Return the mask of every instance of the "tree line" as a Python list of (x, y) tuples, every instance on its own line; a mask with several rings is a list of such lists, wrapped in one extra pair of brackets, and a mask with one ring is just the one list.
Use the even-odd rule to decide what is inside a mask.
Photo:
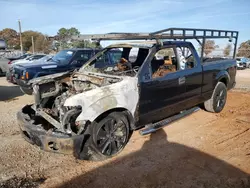
[[(79, 35), (80, 33), (78, 29), (74, 27), (69, 28), (60, 28), (58, 31), (56, 36), (51, 40), (51, 37), (40, 32), (30, 30), (22, 32), (22, 36), (23, 50), (26, 51), (32, 51), (32, 41), (31, 39), (33, 35), (34, 43), (34, 48), (35, 52), (39, 52), (48, 53), (52, 51), (58, 51), (62, 49), (71, 48), (78, 48), (89, 47), (94, 48), (98, 47), (95, 43), (88, 41), (73, 41), (69, 38), (74, 35)], [(12, 49), (19, 50), (20, 48), (20, 41), (19, 37), (20, 37), (19, 33), (15, 30), (10, 28), (6, 28), (0, 31), (0, 38), (5, 40), (7, 44), (8, 49)], [(250, 58), (250, 40), (243, 42), (239, 45), (237, 56), (240, 56)], [(205, 56), (210, 54), (220, 46), (216, 45), (214, 40), (206, 40), (204, 51)], [(225, 57), (229, 56), (232, 52), (232, 45), (228, 43), (223, 50), (223, 54)]]
[[(22, 32), (21, 37), (22, 35), (22, 40), (23, 50), (26, 51), (31, 51), (32, 53), (32, 36), (34, 40), (34, 51), (37, 52), (48, 53), (52, 51), (58, 51), (62, 49), (71, 48), (78, 48), (89, 47), (94, 48), (98, 46), (96, 44), (89, 41), (72, 41), (70, 38), (71, 36), (80, 34), (79, 30), (76, 28), (72, 27), (70, 28), (60, 28), (57, 33), (58, 34), (54, 37), (49, 37), (49, 36), (37, 31), (34, 31), (30, 30)], [(16, 50), (20, 50), (20, 33), (15, 30), (10, 28), (6, 28), (2, 30), (0, 30), (0, 39), (4, 39), (7, 45), (7, 48), (10, 49)]]

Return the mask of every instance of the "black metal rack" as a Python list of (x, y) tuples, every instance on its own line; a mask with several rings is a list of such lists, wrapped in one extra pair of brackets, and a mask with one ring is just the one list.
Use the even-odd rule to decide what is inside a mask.
[(234, 48), (233, 57), (235, 58), (237, 46), (238, 36), (238, 31), (221, 30), (207, 29), (184, 28), (169, 28), (161, 30), (155, 32), (147, 33), (118, 33), (96, 34), (83, 34), (76, 36), (72, 36), (73, 40), (90, 40), (88, 39), (94, 40), (99, 42), (102, 40), (155, 40), (159, 42), (161, 40), (166, 39), (177, 40), (181, 40), (196, 39), (201, 46), (201, 58), (203, 58), (204, 47), (206, 38), (207, 39), (224, 39), (228, 38), (230, 42), (232, 42), (234, 38)]

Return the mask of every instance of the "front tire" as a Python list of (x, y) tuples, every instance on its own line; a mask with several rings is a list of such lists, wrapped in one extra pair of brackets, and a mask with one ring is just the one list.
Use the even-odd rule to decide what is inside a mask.
[(81, 152), (79, 157), (80, 159), (97, 161), (104, 160), (112, 157), (116, 155), (122, 151), (126, 145), (130, 137), (130, 133), (129, 124), (128, 120), (125, 114), (121, 112), (112, 112), (104, 118), (98, 122), (94, 122), (90, 125), (90, 135), (88, 139), (84, 145), (83, 149)]
[(204, 106), (207, 111), (211, 112), (218, 113), (222, 111), (226, 103), (227, 97), (227, 88), (225, 84), (221, 82), (218, 82), (215, 88), (211, 98), (208, 100), (204, 102)]
[(20, 89), (24, 94), (31, 95), (33, 94), (33, 89), (24, 87), (21, 87), (20, 85)]

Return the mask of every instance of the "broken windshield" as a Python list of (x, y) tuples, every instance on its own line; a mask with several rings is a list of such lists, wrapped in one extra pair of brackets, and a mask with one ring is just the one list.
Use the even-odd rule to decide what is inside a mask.
[(140, 67), (143, 63), (149, 52), (149, 48), (141, 48), (129, 46), (125, 46), (127, 47), (117, 48), (118, 47), (107, 48), (100, 52), (88, 63), (80, 70), (91, 72), (94, 72), (110, 74), (117, 75), (128, 75), (135, 76), (138, 71)]

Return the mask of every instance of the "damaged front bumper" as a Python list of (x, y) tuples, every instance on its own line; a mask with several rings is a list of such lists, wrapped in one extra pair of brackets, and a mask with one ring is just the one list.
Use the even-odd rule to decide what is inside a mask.
[(34, 120), (31, 120), (29, 112), (33, 111), (32, 110), (31, 105), (26, 105), (22, 110), (17, 113), (17, 117), (21, 132), (24, 138), (30, 143), (39, 146), (42, 150), (59, 153), (68, 154), (73, 154), (76, 158), (80, 158), (79, 157), (84, 139), (84, 135), (80, 135), (72, 136), (65, 133), (57, 132), (55, 132), (51, 130), (45, 130), (42, 125), (36, 124), (35, 125)]

